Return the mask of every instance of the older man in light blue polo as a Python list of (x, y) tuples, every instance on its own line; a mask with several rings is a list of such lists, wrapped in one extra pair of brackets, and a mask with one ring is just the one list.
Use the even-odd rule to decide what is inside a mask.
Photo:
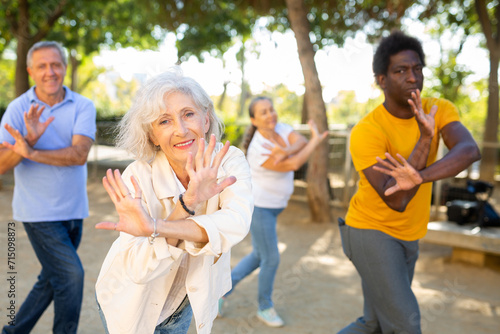
[(80, 314), (83, 292), (84, 271), (76, 250), (81, 240), (83, 220), (88, 216), (88, 201), (86, 188), (87, 172), (86, 164), (88, 153), (95, 137), (96, 127), (95, 122), (96, 112), (93, 102), (63, 86), (67, 65), (65, 53), (61, 45), (55, 42), (38, 42), (31, 48), (27, 56), (28, 72), (35, 83), (33, 87), (10, 103), (1, 121), (0, 132), (0, 174), (14, 168), (15, 181), (13, 203), (13, 219), (22, 222), (42, 268), (38, 280), (17, 313), (15, 319), (2, 328), (2, 334), (13, 333), (29, 333), (50, 303), (54, 300), (54, 316), (53, 333), (76, 333)]

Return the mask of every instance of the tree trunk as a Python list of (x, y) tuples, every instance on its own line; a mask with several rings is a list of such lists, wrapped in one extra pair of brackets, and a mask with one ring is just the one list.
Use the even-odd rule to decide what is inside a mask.
[(19, 15), (17, 28), (14, 33), (17, 41), (17, 47), (16, 54), (17, 58), (16, 65), (15, 84), (16, 96), (19, 96), (28, 90), (30, 86), (29, 83), (29, 76), (27, 72), (27, 62), (26, 57), (29, 49), (34, 43), (30, 34), (30, 25), (28, 5), (27, 1), (19, 1)]
[(495, 22), (492, 21), (488, 13), (486, 1), (482, 0), (476, 0), (474, 4), (478, 15), (478, 19), (486, 39), (486, 43), (490, 56), (490, 70), (488, 86), (489, 90), (488, 101), (488, 106), (483, 142), (482, 158), (480, 168), (480, 176), (482, 180), (493, 182), (495, 173), (498, 153), (498, 147), (499, 103), (499, 96), (498, 73), (500, 57), (500, 11), (497, 5), (494, 10)]
[(239, 52), (239, 57), (241, 69), (242, 76), (241, 81), (241, 88), (240, 103), (238, 114), (240, 117), (244, 115), (245, 104), (248, 96), (248, 86), (245, 80), (245, 67), (244, 69), (246, 59), (245, 56), (245, 47), (244, 40), (241, 48)]
[[(314, 120), (318, 126), (320, 132), (325, 131), (328, 127), (326, 114), (326, 110), (322, 95), (322, 90), (314, 60), (314, 51), (313, 46), (309, 38), (310, 28), (310, 24), (307, 18), (307, 11), (302, 0), (286, 0), (288, 12), (288, 17), (297, 42), (299, 57), (304, 77), (307, 99), (306, 101), (309, 118)], [(329, 201), (327, 168), (328, 164), (328, 144), (325, 140), (314, 152), (309, 161), (306, 180), (308, 185), (307, 193), (313, 222), (330, 222), (331, 220)]]
[(29, 40), (25, 39), (17, 38), (17, 43), (18, 41), (16, 53), (17, 54), (16, 69), (16, 74), (15, 84), (16, 96), (19, 96), (25, 92), (30, 88), (29, 80), (29, 76), (27, 72), (27, 65), (26, 56), (28, 51), (31, 46)]
[(227, 91), (227, 87), (229, 83), (229, 81), (225, 81), (223, 84), (223, 91), (218, 101), (217, 106), (218, 110), (221, 111), (223, 110), (223, 105), (226, 97)]
[(499, 115), (499, 96), (498, 73), (500, 57), (496, 50), (490, 50), (490, 70), (488, 86), (488, 92), (489, 90), (487, 116), (485, 122), (485, 129), (483, 139), (482, 157), (480, 167), (480, 179), (493, 183), (498, 156), (498, 137)]
[(301, 118), (301, 124), (305, 124), (308, 122), (309, 114), (308, 110), (307, 109), (307, 96), (306, 91), (303, 96), (303, 100)]

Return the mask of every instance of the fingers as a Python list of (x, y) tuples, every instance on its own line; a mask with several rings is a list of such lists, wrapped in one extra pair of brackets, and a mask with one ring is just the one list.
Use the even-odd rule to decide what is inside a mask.
[(108, 177), (104, 176), (102, 182), (104, 187), (113, 203), (116, 205), (119, 201), (120, 199), (115, 190), (110, 183)]
[(142, 199), (142, 191), (137, 181), (134, 176), (130, 176), (132, 177), (130, 178), (133, 185), (134, 186), (135, 194), (134, 198), (137, 199)]
[(29, 117), (29, 118), (33, 117), (34, 113), (35, 115), (39, 105), (37, 104), (31, 104), (29, 109), (28, 112), (26, 112), (24, 113), (25, 119)]
[(16, 141), (22, 139), (24, 139), (23, 138), (19, 131), (16, 129), (12, 127), (8, 124), (5, 124), (5, 128), (12, 136)]
[(378, 166), (373, 166), (373, 168), (374, 170), (390, 176), (391, 176), (392, 172), (393, 171), (385, 168), (382, 168)]
[(382, 167), (374, 165), (373, 168), (375, 170), (383, 173), (387, 175), (391, 175), (392, 171), (399, 167), (405, 166), (408, 164), (407, 160), (398, 153), (397, 155), (396, 153), (397, 158), (402, 162), (402, 164), (392, 157), (391, 153), (386, 152), (385, 154), (386, 158), (390, 161), (383, 160), (383, 159), (379, 157), (376, 157), (377, 162), (381, 165), (384, 167)]
[(7, 142), (3, 142), (2, 144), (4, 147), (9, 149), (12, 150), (14, 149), (14, 145), (11, 144)]
[[(119, 187), (115, 179), (115, 175), (111, 169), (108, 169), (106, 172), (106, 178), (108, 182), (112, 188), (116, 195), (121, 195), (119, 188)], [(121, 197), (123, 196), (119, 196)]]
[(116, 230), (116, 228), (117, 224), (112, 222), (99, 222), (101, 223), (97, 223), (95, 226), (96, 229), (109, 230)]
[[(401, 161), (403, 166), (409, 165), (408, 164), (408, 163), (406, 159), (398, 153), (396, 155), (399, 160)], [(389, 153), (386, 153), (386, 157), (387, 155)], [(394, 161), (396, 161), (395, 158)]]
[(39, 109), (39, 104), (31, 104), (29, 111), (24, 113), (25, 120), (28, 118), (34, 118), (39, 119), (43, 112), (45, 108), (45, 107), (43, 104)]
[(235, 176), (230, 176), (226, 178), (221, 182), (217, 185), (218, 187), (217, 191), (218, 193), (225, 189), (227, 187), (235, 183), (237, 180)]
[(115, 179), (121, 194), (122, 194), (122, 197), (124, 197), (131, 194), (131, 193), (127, 186), (123, 180), (120, 172), (118, 169), (115, 169), (114, 173)]
[[(391, 170), (395, 168), (395, 166), (394, 165), (379, 157), (376, 157), (377, 162), (383, 166), (384, 167)], [(376, 167), (375, 165), (374, 167)]]
[(320, 139), (321, 137), (320, 141), (322, 141), (328, 137), (329, 132), (327, 131), (326, 131), (322, 133)]
[(271, 144), (265, 143), (261, 146), (264, 148), (268, 150), (272, 150), (273, 148), (273, 146), (269, 145)]
[(420, 94), (420, 90), (418, 89), (417, 88), (416, 92), (412, 92), (411, 95), (411, 99), (408, 99), (408, 102), (412, 108), (413, 111), (415, 115), (416, 115), (423, 111)]
[[(394, 159), (390, 153), (386, 152), (385, 155), (388, 160), (396, 167), (401, 166), (401, 165), (395, 158)], [(405, 162), (406, 161), (401, 155), (397, 154), (398, 158), (402, 158)]]
[(283, 147), (272, 137), (267, 140), (271, 141), (275, 146)]
[(204, 158), (205, 144), (205, 140), (204, 138), (200, 138), (198, 148), (198, 150), (195, 157), (194, 158), (194, 163), (196, 167), (196, 170), (200, 170), (203, 167), (204, 163)]
[[(35, 112), (36, 117), (39, 118), (40, 118), (40, 117), (43, 112), (45, 108), (44, 104), (41, 108), (36, 111)], [(38, 109), (38, 104), (37, 107)]]
[(228, 151), (230, 147), (230, 143), (231, 142), (227, 141), (226, 142), (222, 148), (216, 155), (214, 159), (212, 167), (216, 169), (218, 169), (221, 163), (223, 158), (226, 154)]
[(318, 129), (316, 123), (315, 124), (314, 120), (311, 119), (308, 121), (308, 125), (310, 129), (311, 133), (311, 135), (317, 135), (318, 133)]
[(438, 110), (438, 107), (435, 105), (433, 105), (429, 113), (430, 116), (434, 119), (436, 114)]
[(385, 196), (389, 196), (395, 193), (400, 190), (400, 188), (397, 184), (387, 189), (384, 193)]
[(56, 117), (52, 116), (48, 118), (43, 124), (46, 129), (51, 122), (52, 124), (52, 122), (55, 118)]
[(412, 99), (408, 99), (408, 103), (412, 109), (415, 115), (418, 114), (418, 109)]
[(189, 152), (187, 156), (186, 165), (186, 171), (191, 178), (192, 173), (194, 173), (194, 160), (193, 156), (191, 152)]
[(213, 133), (210, 137), (209, 145), (208, 146), (206, 151), (204, 155), (204, 166), (210, 166), (212, 153), (213, 153), (216, 143), (215, 135)]
[(110, 197), (115, 204), (121, 200), (124, 197), (130, 194), (129, 190), (123, 181), (120, 173), (118, 169), (113, 172), (110, 168), (106, 171), (106, 175), (103, 179), (103, 185), (108, 193)]

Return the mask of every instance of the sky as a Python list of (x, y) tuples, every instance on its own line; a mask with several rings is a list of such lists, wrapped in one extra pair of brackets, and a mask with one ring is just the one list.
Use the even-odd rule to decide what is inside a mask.
[[(323, 87), (323, 99), (328, 103), (342, 90), (354, 91), (359, 102), (365, 101), (369, 98), (378, 96), (380, 92), (374, 83), (372, 71), (373, 46), (366, 42), (364, 35), (358, 34), (355, 39), (350, 38), (346, 40), (343, 47), (332, 46), (316, 52), (315, 59), (320, 81)], [(253, 93), (257, 94), (268, 88), (284, 83), (289, 89), (301, 95), (304, 91), (304, 81), (297, 51), (297, 47), (293, 32), (281, 33), (272, 33), (262, 29), (254, 31), (255, 48), (259, 49), (259, 54), (248, 52), (245, 68), (245, 77)], [(116, 71), (124, 80), (130, 80), (134, 77), (146, 78), (165, 71), (177, 62), (177, 51), (175, 47), (175, 34), (169, 33), (158, 51), (138, 51), (132, 48), (121, 49), (117, 51), (104, 51), (93, 59), (96, 65), (105, 66), (111, 71)], [(236, 59), (236, 54), (240, 46), (236, 45), (225, 54), (226, 68), (224, 68), (222, 60), (211, 57), (207, 57), (204, 63), (200, 63), (194, 56), (181, 64), (184, 73), (198, 81), (212, 97), (222, 94), (224, 81), (229, 81), (228, 95), (239, 95), (242, 74)], [(479, 46), (479, 40), (471, 39), (465, 46), (458, 60), (476, 73), (469, 78), (470, 82), (487, 76), (489, 71), (487, 52)], [(422, 42), (428, 65), (436, 64), (440, 58), (439, 45), (425, 34), (426, 27), (421, 24), (411, 24), (408, 33), (419, 38)], [(446, 43), (456, 43), (454, 36), (443, 36), (442, 40)]]

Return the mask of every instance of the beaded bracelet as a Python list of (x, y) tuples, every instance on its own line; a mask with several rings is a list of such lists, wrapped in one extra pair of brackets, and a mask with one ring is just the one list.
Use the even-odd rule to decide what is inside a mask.
[(190, 210), (185, 204), (183, 199), (183, 195), (182, 192), (179, 196), (179, 200), (183, 208), (186, 212), (192, 216), (196, 215), (195, 214), (195, 211)]
[(154, 230), (150, 237), (148, 237), (148, 240), (151, 245), (153, 245), (155, 238), (159, 236), (159, 233), (157, 233), (157, 222), (155, 218), (152, 218), (154, 223), (153, 222)]

